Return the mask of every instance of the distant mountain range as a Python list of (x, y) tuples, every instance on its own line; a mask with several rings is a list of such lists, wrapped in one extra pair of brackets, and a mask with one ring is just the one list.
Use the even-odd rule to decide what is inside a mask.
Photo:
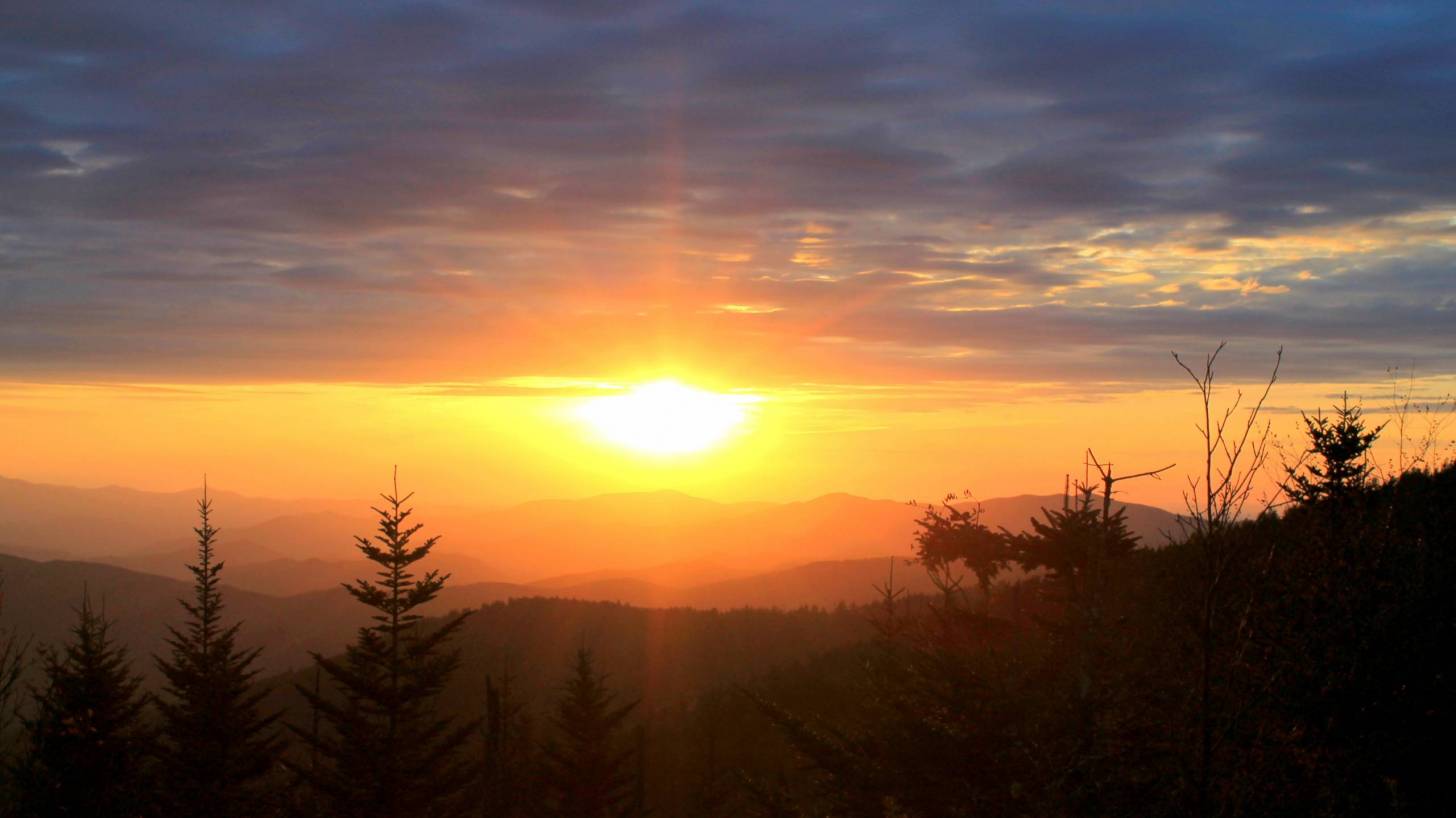
[[(178, 623), (183, 615), (178, 600), (191, 594), (188, 582), (99, 563), (57, 560), (37, 561), (0, 553), (0, 576), (5, 583), (0, 625), (34, 637), (39, 643), (58, 643), (65, 640), (84, 592), (116, 625), (115, 636), (142, 658), (165, 650), (166, 625)], [(553, 589), (509, 583), (485, 582), (451, 584), (422, 613), (437, 615), (510, 599), (548, 597), (617, 602), (640, 607), (669, 608), (793, 608), (867, 602), (875, 597), (874, 585), (887, 581), (889, 558), (832, 563), (816, 563), (774, 573), (678, 589), (633, 579), (606, 579)], [(366, 621), (367, 611), (340, 588), (283, 596), (255, 593), (234, 587), (225, 589), (226, 619), (246, 623), (242, 638), (245, 645), (266, 647), (264, 667), (271, 672), (306, 665), (309, 651), (335, 651)], [(933, 590), (923, 571), (898, 565), (895, 584), (915, 593)], [(368, 570), (363, 564), (355, 564), (355, 576)]]
[[(439, 614), (509, 599), (547, 597), (616, 602), (647, 608), (791, 608), (872, 602), (893, 569), (895, 586), (916, 594), (935, 591), (922, 569), (908, 564), (919, 507), (837, 493), (798, 503), (719, 504), (670, 491), (527, 503), (498, 511), (422, 510), (420, 520), (447, 536), (431, 563), (453, 574), (444, 594), (425, 613)], [(117, 622), (117, 637), (142, 657), (164, 650), (165, 625), (179, 621), (178, 599), (191, 593), (184, 565), (193, 559), (190, 536), (196, 500), (190, 493), (161, 494), (121, 489), (73, 489), (0, 479), (0, 576), (5, 584), (1, 623), (48, 643), (63, 640), (84, 590)], [(309, 650), (335, 651), (364, 623), (364, 610), (337, 586), (372, 570), (353, 548), (353, 536), (371, 530), (369, 515), (338, 501), (272, 501), (215, 492), (229, 618), (245, 621), (244, 642), (266, 648), (265, 668), (271, 672), (306, 665)], [(1020, 496), (982, 501), (984, 523), (1020, 531), (1041, 508), (1061, 506), (1061, 496)], [(1129, 504), (1128, 523), (1146, 542), (1159, 543), (1177, 526), (1176, 517), (1163, 509)]]
[[(719, 503), (669, 491), (530, 502), (493, 511), (419, 505), (416, 518), (426, 525), (425, 533), (442, 534), (436, 564), (453, 575), (454, 583), (510, 582), (554, 592), (613, 581), (621, 591), (657, 596), (818, 563), (841, 563), (910, 555), (919, 508), (900, 502), (837, 494), (791, 503)], [(0, 552), (36, 559), (65, 558), (107, 563), (146, 573), (186, 579), (185, 564), (191, 560), (196, 492), (156, 493), (122, 488), (82, 489), (0, 478)], [(222, 531), (218, 551), (227, 564), (226, 582), (236, 588), (283, 596), (332, 587), (357, 576), (362, 564), (353, 545), (355, 535), (373, 533), (368, 501), (258, 499), (214, 490), (215, 523)], [(984, 523), (1020, 532), (1043, 507), (1060, 507), (1062, 497), (1025, 495), (981, 501)], [(1147, 543), (1159, 543), (1178, 526), (1174, 514), (1151, 506), (1127, 504), (1128, 524)]]

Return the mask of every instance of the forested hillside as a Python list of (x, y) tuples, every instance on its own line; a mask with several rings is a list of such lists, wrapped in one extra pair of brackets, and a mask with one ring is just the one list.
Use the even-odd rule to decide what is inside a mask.
[[(431, 565), (435, 541), (396, 491), (378, 511), (375, 534), (355, 542), (368, 568), (346, 589), (274, 598), (227, 588), (205, 497), (189, 584), (108, 566), (6, 558), (0, 668), (8, 815), (52, 815), (52, 804), (124, 816), (190, 813), (227, 791), (228, 815), (734, 816), (1225, 815), (1440, 815), (1446, 799), (1443, 744), (1456, 726), (1456, 632), (1456, 464), (1378, 476), (1368, 454), (1378, 435), (1349, 404), (1307, 419), (1307, 455), (1287, 468), (1284, 508), (1243, 515), (1237, 478), (1195, 497), (1180, 539), (1148, 545), (1128, 525), (1128, 512), (1111, 500), (1112, 472), (1041, 510), (1026, 529), (1009, 529), (972, 503), (923, 505), (901, 557), (918, 562), (871, 575), (833, 563), (773, 575), (800, 590), (848, 573), (878, 583), (876, 603), (827, 609), (713, 611), (511, 596), (522, 586), (455, 585)], [(741, 586), (732, 580), (697, 589), (705, 599)]]

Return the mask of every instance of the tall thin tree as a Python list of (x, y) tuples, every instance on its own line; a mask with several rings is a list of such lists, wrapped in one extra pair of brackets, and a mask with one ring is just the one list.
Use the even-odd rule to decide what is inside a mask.
[[(1189, 596), (1190, 618), (1197, 640), (1196, 754), (1193, 765), (1193, 813), (1205, 817), (1214, 811), (1213, 790), (1220, 734), (1231, 728), (1230, 714), (1220, 707), (1215, 691), (1221, 657), (1239, 656), (1249, 642), (1247, 617), (1253, 606), (1250, 597), (1233, 598), (1231, 578), (1250, 557), (1241, 538), (1229, 535), (1230, 529), (1244, 516), (1271, 455), (1271, 423), (1263, 417), (1266, 401), (1278, 378), (1283, 349), (1277, 350), (1272, 370), (1256, 399), (1246, 403), (1242, 390), (1236, 390), (1232, 399), (1221, 411), (1216, 404), (1216, 362), (1226, 346), (1225, 341), (1206, 357), (1202, 371), (1197, 371), (1174, 352), (1171, 357), (1193, 382), (1198, 392), (1203, 422), (1196, 425), (1202, 444), (1202, 474), (1190, 477), (1184, 499), (1188, 514), (1181, 517), (1197, 556), (1194, 580), (1198, 592)], [(1230, 612), (1241, 609), (1240, 620), (1230, 633), (1221, 633), (1217, 623)], [(1282, 484), (1266, 499), (1260, 514), (1275, 506), (1284, 492)], [(1265, 571), (1273, 557), (1270, 551), (1264, 558)]]
[(266, 692), (254, 683), (261, 649), (241, 649), (236, 642), (241, 623), (222, 624), (223, 601), (219, 578), (224, 564), (214, 559), (218, 530), (211, 525), (212, 502), (205, 486), (198, 504), (197, 563), (187, 566), (194, 578), (194, 598), (179, 601), (188, 618), (183, 628), (169, 626), (169, 657), (155, 659), (165, 679), (164, 695), (157, 700), (163, 723), (158, 752), (169, 778), (161, 793), (171, 815), (224, 818), (258, 815), (267, 799), (261, 783), (282, 752), (282, 740), (273, 726), (278, 716), (260, 711)]
[(394, 489), (377, 509), (378, 527), (374, 538), (355, 537), (360, 552), (379, 567), (376, 580), (361, 579), (343, 586), (352, 597), (373, 610), (373, 624), (361, 628), (355, 641), (338, 660), (313, 653), (315, 661), (336, 690), (336, 694), (298, 686), (298, 691), (321, 716), (328, 729), (319, 733), (295, 727), (293, 731), (322, 761), (317, 768), (297, 770), (316, 789), (331, 814), (359, 818), (429, 818), (456, 814), (464, 809), (463, 791), (475, 771), (459, 752), (477, 728), (476, 722), (458, 723), (433, 711), (434, 701), (459, 663), (458, 652), (445, 650), (445, 643), (459, 630), (468, 614), (460, 614), (436, 627), (427, 627), (417, 609), (435, 598), (449, 577), (431, 569), (418, 577), (411, 569), (430, 554), (439, 537), (430, 537), (416, 546), (412, 540), (422, 526), (408, 523), (412, 512), (406, 505), (413, 495), (400, 496), (396, 474)]

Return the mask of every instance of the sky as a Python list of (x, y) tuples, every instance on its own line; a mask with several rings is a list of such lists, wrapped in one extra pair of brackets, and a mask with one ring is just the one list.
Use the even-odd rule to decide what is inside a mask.
[[(903, 498), (969, 488), (983, 495), (1057, 491), (1086, 448), (1139, 467), (1193, 462), (1195, 402), (1170, 350), (1198, 359), (1228, 339), (1220, 377), (1252, 389), (1285, 350), (1271, 409), (1280, 431), (1347, 388), (1374, 413), (1390, 398), (1393, 367), (1420, 403), (1451, 393), (1456, 376), (1456, 12), (1448, 3), (1305, 3), (613, 2), (104, 2), (9, 0), (0, 29), (0, 425), (7, 429), (0, 474), (54, 482), (183, 488), (207, 470), (221, 485), (272, 495), (366, 495), (400, 462), (425, 490), (464, 503), (669, 487), (726, 499), (803, 497), (834, 490)], [(571, 415), (572, 403), (662, 377), (752, 398), (750, 420), (712, 452), (655, 459), (603, 445)], [(1135, 496), (1176, 506), (1178, 479), (1135, 491)]]

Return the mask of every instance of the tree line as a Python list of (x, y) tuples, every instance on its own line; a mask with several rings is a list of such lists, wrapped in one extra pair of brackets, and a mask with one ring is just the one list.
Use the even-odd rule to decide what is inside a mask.
[[(1235, 411), (1212, 406), (1213, 355), (1190, 374), (1203, 395), (1206, 469), (1190, 481), (1184, 528), (1163, 548), (1140, 548), (1109, 501), (1117, 474), (1088, 454), (1098, 477), (1069, 491), (1061, 509), (1048, 509), (1025, 534), (982, 526), (973, 504), (947, 502), (926, 508), (916, 542), (918, 560), (941, 579), (942, 597), (917, 607), (886, 583), (878, 621), (880, 637), (836, 695), (853, 706), (757, 699), (756, 703), (786, 735), (811, 772), (792, 792), (762, 788), (759, 815), (873, 818), (1083, 815), (1254, 816), (1449, 815), (1448, 746), (1456, 730), (1456, 534), (1456, 464), (1429, 459), (1382, 476), (1375, 468), (1372, 447), (1382, 432), (1345, 398), (1327, 414), (1302, 415), (1305, 449), (1289, 462), (1276, 462), (1259, 414), (1262, 396)], [(1252, 509), (1254, 477), (1272, 471), (1281, 477), (1280, 502)]]
[[(315, 655), (312, 676), (294, 678), (300, 708), (270, 713), (255, 667), (259, 652), (239, 647), (239, 623), (226, 624), (209, 499), (200, 500), (193, 592), (157, 663), (164, 685), (147, 694), (104, 615), (84, 595), (68, 643), (39, 649), (42, 676), (22, 717), (20, 750), (4, 762), (3, 816), (443, 816), (600, 818), (655, 815), (870, 818), (1139, 815), (1444, 815), (1446, 748), (1456, 727), (1456, 594), (1456, 467), (1424, 449), (1385, 474), (1375, 470), (1372, 450), (1383, 431), (1347, 401), (1303, 418), (1304, 444), (1286, 462), (1277, 461), (1263, 409), (1279, 365), (1262, 392), (1215, 406), (1215, 352), (1199, 366), (1183, 365), (1200, 395), (1202, 460), (1188, 484), (1182, 528), (1156, 549), (1132, 536), (1113, 496), (1122, 482), (1162, 475), (1165, 469), (1119, 471), (1088, 451), (1089, 476), (1020, 533), (984, 526), (974, 503), (951, 498), (923, 509), (912, 555), (940, 588), (936, 597), (906, 597), (890, 575), (870, 609), (875, 638), (779, 669), (757, 681), (711, 689), (648, 735), (637, 702), (620, 698), (588, 649), (576, 652), (544, 725), (535, 724), (511, 672), (488, 675), (475, 713), (449, 712), (438, 700), (461, 661), (454, 643), (471, 611), (428, 620), (419, 613), (449, 578), (423, 567), (433, 548), (396, 486), (381, 497), (375, 533), (355, 543), (376, 572), (345, 587), (371, 618), (340, 656)], [(21, 696), (23, 642), (0, 639), (0, 708)], [(650, 758), (678, 777), (676, 801), (654, 803)], [(1262, 504), (1254, 493), (1259, 477), (1273, 473), (1279, 490)]]
[[(639, 746), (627, 724), (636, 702), (620, 702), (587, 648), (579, 648), (557, 701), (551, 737), (532, 744), (524, 711), (512, 698), (510, 678), (489, 679), (481, 718), (460, 718), (436, 711), (435, 700), (460, 661), (448, 643), (471, 612), (458, 613), (440, 623), (428, 622), (416, 610), (436, 597), (448, 578), (435, 570), (419, 571), (438, 539), (416, 540), (421, 528), (396, 486), (376, 509), (377, 532), (355, 540), (359, 550), (378, 570), (344, 589), (370, 611), (370, 621), (338, 658), (314, 653), (315, 683), (297, 688), (310, 707), (305, 723), (284, 722), (281, 713), (266, 712), (255, 665), (261, 651), (238, 646), (241, 623), (223, 624), (222, 563), (214, 558), (217, 535), (206, 490), (199, 502), (192, 598), (180, 601), (185, 623), (169, 628), (168, 655), (153, 657), (165, 683), (157, 695), (145, 691), (126, 648), (113, 641), (110, 622), (84, 593), (68, 642), (38, 649), (43, 680), (31, 687), (30, 705), (20, 719), (24, 741), (16, 757), (5, 759), (0, 815), (33, 818), (72, 816), (250, 818), (257, 816), (432, 816), (582, 816), (586, 818), (632, 818), (645, 815)], [(11, 637), (0, 648), (0, 705), (18, 696), (22, 682), (24, 644)]]

